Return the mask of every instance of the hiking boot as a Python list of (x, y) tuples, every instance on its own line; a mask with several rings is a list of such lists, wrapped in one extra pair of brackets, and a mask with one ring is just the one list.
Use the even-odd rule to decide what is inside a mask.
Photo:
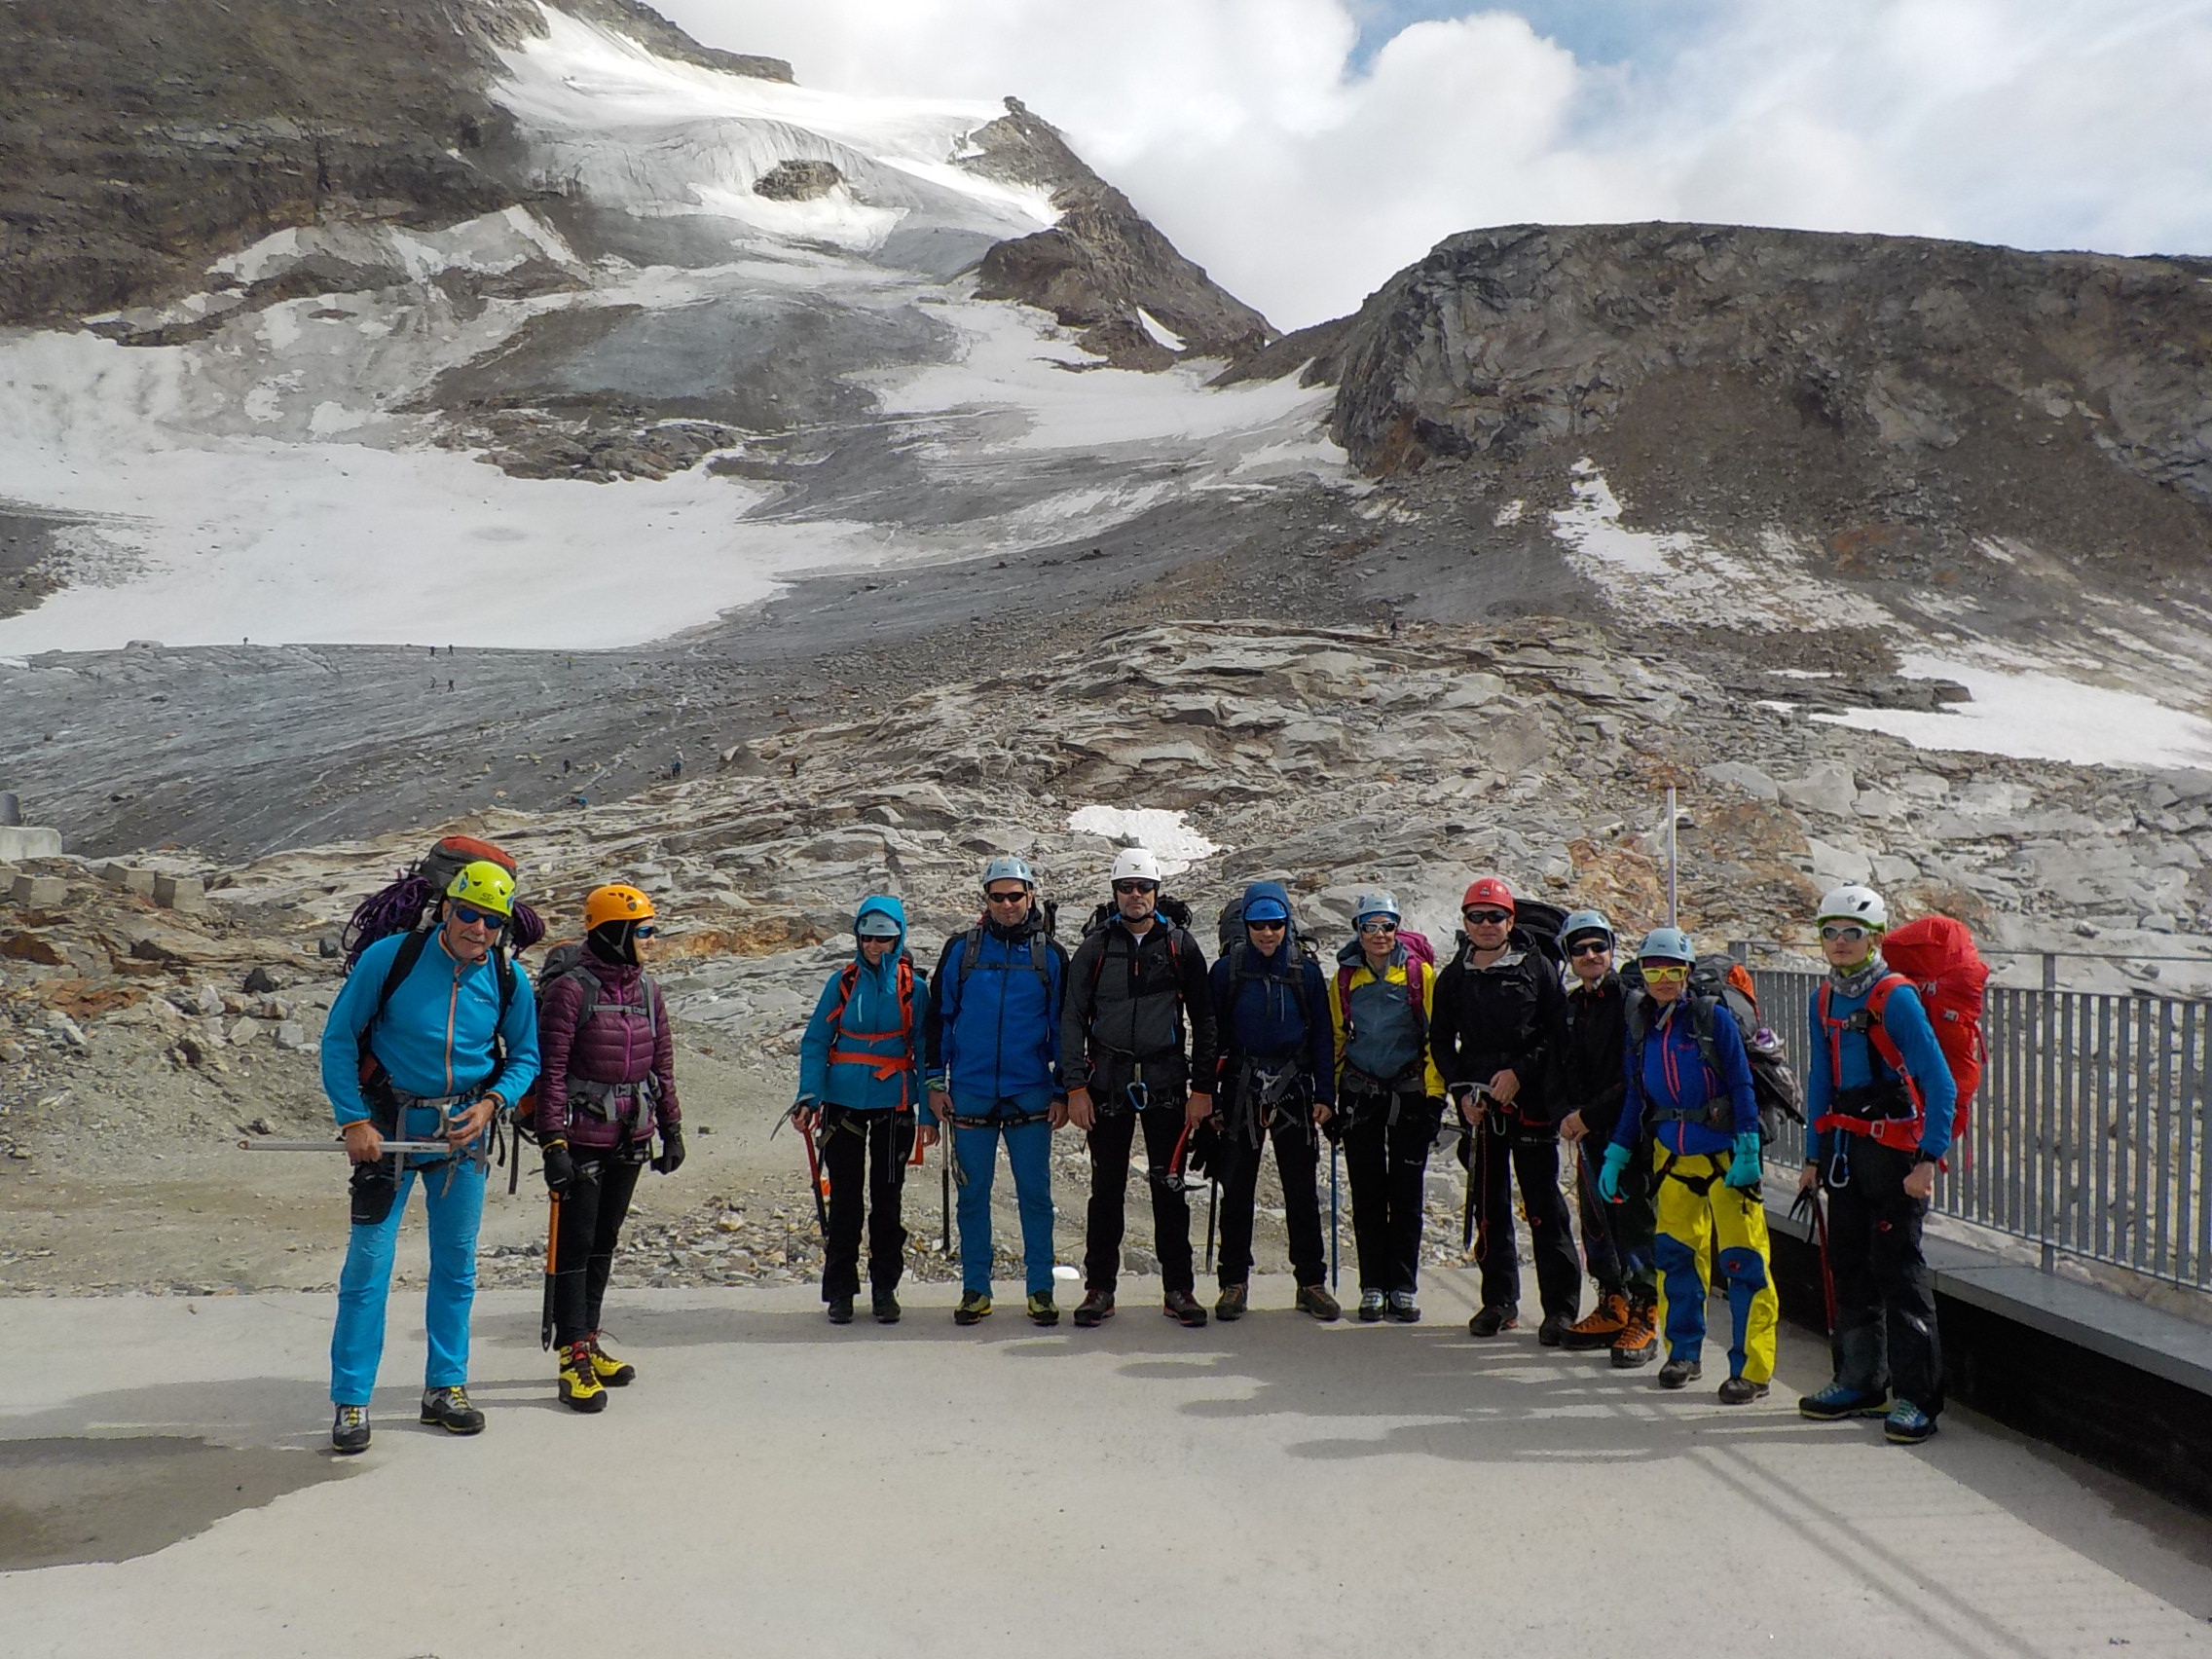
[(1469, 1334), (1477, 1338), (1492, 1338), (1504, 1331), (1517, 1328), (1517, 1305), (1487, 1306), (1479, 1309), (1469, 1320)]
[(834, 1325), (849, 1325), (854, 1319), (855, 1298), (851, 1296), (841, 1296), (828, 1299), (826, 1305), (827, 1318)]
[(588, 1342), (579, 1341), (564, 1350), (557, 1377), (557, 1392), (561, 1401), (579, 1413), (596, 1413), (605, 1409), (608, 1402), (607, 1389), (598, 1377)]
[(1378, 1289), (1363, 1289), (1357, 1309), (1357, 1316), (1361, 1322), (1376, 1322), (1383, 1318), (1386, 1309), (1386, 1298), (1383, 1292)]
[(1232, 1322), (1241, 1317), (1247, 1310), (1249, 1286), (1242, 1284), (1224, 1287), (1219, 1294), (1213, 1311), (1216, 1318), (1224, 1322)]
[(1059, 1323), (1060, 1314), (1050, 1289), (1030, 1294), (1027, 1299), (1026, 1308), (1027, 1316), (1039, 1327), (1054, 1327)]
[(1567, 1326), (1561, 1332), (1558, 1346), (1571, 1351), (1585, 1351), (1612, 1347), (1630, 1322), (1631, 1312), (1627, 1298), (1617, 1291), (1601, 1294), (1597, 1309), (1577, 1322)]
[(1324, 1286), (1316, 1284), (1298, 1288), (1294, 1305), (1296, 1309), (1322, 1322), (1333, 1322), (1342, 1317), (1342, 1306)]
[(1094, 1328), (1115, 1314), (1116, 1309), (1114, 1292), (1110, 1290), (1089, 1289), (1073, 1313), (1073, 1323), (1080, 1328)]
[(602, 1346), (599, 1333), (594, 1332), (586, 1339), (591, 1354), (593, 1371), (602, 1384), (609, 1388), (626, 1386), (636, 1380), (637, 1373), (634, 1365), (619, 1360), (608, 1354)]
[(1840, 1382), (1832, 1382), (1816, 1393), (1799, 1398), (1797, 1408), (1800, 1416), (1815, 1421), (1832, 1421), (1863, 1417), (1887, 1417), (1892, 1409), (1886, 1393), (1871, 1393), (1850, 1387)]
[(1659, 1387), (1677, 1391), (1701, 1379), (1703, 1366), (1696, 1360), (1670, 1358), (1662, 1366), (1658, 1375)]
[(1558, 1347), (1563, 1346), (1565, 1336), (1569, 1327), (1567, 1314), (1554, 1312), (1545, 1315), (1540, 1322), (1538, 1332), (1538, 1342), (1541, 1346)]
[(953, 1315), (955, 1324), (961, 1326), (973, 1326), (979, 1323), (993, 1312), (992, 1299), (987, 1293), (973, 1291), (964, 1291)]
[(1738, 1406), (1750, 1404), (1765, 1397), (1769, 1391), (1769, 1384), (1751, 1381), (1739, 1375), (1730, 1377), (1720, 1384), (1716, 1394), (1720, 1404), (1728, 1406)]
[(1185, 1328), (1201, 1328), (1207, 1323), (1206, 1310), (1189, 1290), (1167, 1291), (1163, 1297), (1163, 1314), (1174, 1318)]
[(371, 1429), (367, 1408), (363, 1406), (336, 1406), (331, 1433), (333, 1451), (342, 1455), (352, 1455), (365, 1451), (370, 1443)]
[(1420, 1321), (1420, 1313), (1413, 1291), (1402, 1289), (1390, 1291), (1387, 1298), (1389, 1317), (1396, 1322), (1413, 1323)]
[(456, 1435), (471, 1435), (481, 1432), (485, 1424), (484, 1415), (469, 1403), (464, 1385), (426, 1389), (423, 1397), (420, 1418), (422, 1423), (439, 1426)]
[(1936, 1421), (1910, 1401), (1899, 1399), (1891, 1407), (1885, 1419), (1885, 1437), (1891, 1443), (1912, 1445), (1923, 1443), (1936, 1431)]
[(1614, 1368), (1637, 1369), (1656, 1357), (1658, 1335), (1655, 1323), (1655, 1308), (1649, 1305), (1633, 1303), (1629, 1305), (1627, 1323), (1611, 1346), (1610, 1362)]
[(895, 1294), (887, 1289), (871, 1293), (872, 1315), (877, 1323), (887, 1325), (900, 1323), (903, 1313), (903, 1309)]

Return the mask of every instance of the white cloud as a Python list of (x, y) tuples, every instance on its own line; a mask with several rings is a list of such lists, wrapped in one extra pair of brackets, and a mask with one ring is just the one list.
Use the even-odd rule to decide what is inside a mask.
[(2212, 251), (2212, 0), (1728, 0), (1614, 68), (1584, 64), (1506, 8), (1405, 26), (1355, 73), (1358, 30), (1347, 0), (1122, 0), (1112, 8), (1046, 0), (662, 0), (662, 10), (710, 44), (790, 56), (802, 83), (844, 91), (979, 97), (1018, 93), (1223, 283), (1289, 328), (1342, 313), (1446, 234), (1523, 219), (1566, 223), (1662, 217), (1879, 231), (2121, 252)]

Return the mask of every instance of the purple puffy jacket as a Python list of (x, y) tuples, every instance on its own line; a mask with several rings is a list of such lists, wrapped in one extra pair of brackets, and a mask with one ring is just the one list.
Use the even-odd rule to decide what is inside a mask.
[(652, 1037), (640, 997), (641, 967), (606, 964), (586, 950), (577, 966), (600, 981), (600, 1003), (587, 1027), (579, 1031), (576, 1018), (584, 1003), (584, 986), (571, 973), (548, 986), (539, 1014), (540, 1078), (535, 1124), (541, 1138), (566, 1136), (571, 1147), (605, 1149), (651, 1135), (656, 1115), (641, 1112), (635, 1095), (610, 1100), (619, 1115), (612, 1121), (596, 1113), (587, 1098), (571, 1099), (572, 1079), (607, 1084), (642, 1084), (649, 1077), (657, 1082), (657, 1123), (664, 1130), (682, 1122), (673, 1070), (673, 1036), (658, 986), (646, 981), (653, 1003)]

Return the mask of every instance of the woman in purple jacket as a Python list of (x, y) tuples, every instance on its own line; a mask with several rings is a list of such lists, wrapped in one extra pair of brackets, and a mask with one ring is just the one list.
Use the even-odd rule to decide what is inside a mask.
[(600, 1314), (618, 1236), (657, 1126), (661, 1152), (649, 1161), (661, 1173), (673, 1173), (685, 1156), (673, 1070), (673, 1040), (659, 988), (643, 970), (643, 950), (654, 934), (652, 903), (635, 888), (611, 884), (593, 890), (585, 900), (586, 940), (564, 970), (549, 956), (539, 1008), (542, 1064), (535, 1114), (546, 1181), (556, 1204), (554, 1312), (561, 1400), (581, 1413), (605, 1409), (608, 1387), (629, 1384), (636, 1369), (607, 1354), (600, 1342)]

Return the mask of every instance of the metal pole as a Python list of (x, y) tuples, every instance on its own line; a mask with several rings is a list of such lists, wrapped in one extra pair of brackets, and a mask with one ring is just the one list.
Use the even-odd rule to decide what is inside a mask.
[(2046, 991), (2055, 991), (2057, 987), (2057, 954), (2052, 952), (2043, 952), (2042, 957), (2042, 988)]
[(1666, 796), (1668, 875), (1667, 879), (1668, 924), (1670, 928), (1678, 927), (1678, 853), (1677, 833), (1677, 798), (1676, 786), (1669, 785)]

